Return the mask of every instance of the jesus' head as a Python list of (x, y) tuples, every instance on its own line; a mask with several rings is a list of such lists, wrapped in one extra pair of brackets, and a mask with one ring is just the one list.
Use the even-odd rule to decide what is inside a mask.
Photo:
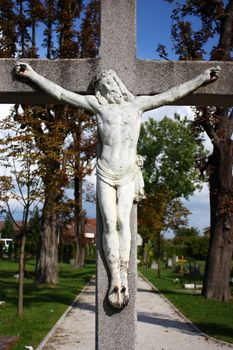
[(117, 75), (114, 70), (110, 70), (108, 71), (101, 71), (96, 77), (93, 81), (94, 91), (95, 89), (95, 95), (99, 103), (103, 105), (107, 103), (112, 104), (119, 104), (124, 101), (131, 101), (133, 98), (133, 96), (128, 90)]

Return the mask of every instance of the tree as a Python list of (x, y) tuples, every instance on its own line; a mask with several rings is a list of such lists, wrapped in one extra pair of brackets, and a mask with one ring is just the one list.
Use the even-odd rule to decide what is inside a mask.
[(55, 0), (45, 0), (44, 3), (44, 16), (42, 20), (44, 25), (45, 25), (45, 29), (43, 35), (44, 37), (42, 46), (46, 49), (46, 55), (47, 59), (50, 59), (54, 57), (56, 50), (55, 51), (54, 40), (54, 29), (56, 21), (56, 15)]
[(23, 131), (21, 138), (25, 132), (28, 136), (28, 141), (33, 142), (37, 150), (36, 163), (38, 165), (39, 173), (43, 182), (44, 194), (44, 203), (42, 211), (41, 224), (41, 245), (40, 254), (36, 266), (36, 279), (38, 283), (50, 283), (54, 284), (58, 283), (58, 272), (57, 268), (58, 254), (58, 246), (59, 216), (63, 203), (62, 199), (64, 193), (64, 189), (68, 182), (65, 169), (62, 164), (63, 152), (63, 144), (68, 132), (68, 122), (69, 116), (63, 106), (54, 106), (53, 110), (46, 106), (23, 106), (23, 111), (21, 114), (17, 105), (13, 113), (14, 118), (14, 122), (18, 122), (18, 126)]
[(7, 0), (3, 0), (2, 2), (1, 0), (0, 13), (0, 33), (1, 31), (0, 40), (0, 57), (3, 58), (15, 57), (16, 49), (16, 21), (14, 11), (14, 1)]
[(161, 188), (157, 187), (154, 191), (154, 194), (146, 197), (139, 205), (139, 232), (143, 238), (143, 246), (145, 247), (149, 241), (154, 241), (154, 257), (158, 263), (158, 277), (161, 277), (160, 261), (162, 256), (162, 244), (164, 235), (169, 229), (173, 230), (177, 230), (180, 226), (187, 225), (187, 217), (190, 213), (183, 205), (181, 201), (177, 199), (169, 199), (169, 193), (165, 188)]
[(139, 153), (144, 157), (144, 168), (143, 172), (145, 183), (146, 194), (153, 193), (155, 185), (161, 185), (169, 191), (172, 198), (179, 198), (183, 196), (186, 198), (194, 192), (194, 190), (200, 188), (201, 184), (198, 171), (193, 166), (198, 155), (206, 156), (202, 144), (196, 144), (195, 139), (193, 135), (191, 126), (186, 117), (182, 121), (177, 113), (172, 120), (166, 117), (162, 121), (158, 122), (151, 118), (142, 125), (138, 148)]
[(37, 58), (38, 56), (37, 52), (36, 39), (36, 29), (40, 21), (43, 20), (44, 16), (44, 11), (45, 9), (40, 0), (30, 0), (28, 3), (27, 13), (29, 18), (28, 20), (28, 24), (30, 28), (31, 32), (30, 41), (31, 39), (31, 44), (29, 50), (27, 54), (28, 57)]
[(30, 255), (38, 257), (40, 244), (40, 238), (41, 222), (41, 218), (38, 207), (36, 206), (31, 215), (28, 226), (27, 235), (26, 250)]
[[(61, 212), (64, 208), (64, 190), (69, 181), (67, 173), (67, 163), (65, 162), (71, 150), (64, 147), (65, 140), (76, 132), (79, 121), (81, 133), (87, 133), (88, 137), (95, 139), (95, 135), (92, 135), (93, 125), (93, 117), (66, 106), (51, 106), (22, 106), (23, 111), (19, 113), (19, 106), (15, 106), (14, 120), (22, 129), (29, 133), (39, 151), (37, 161), (44, 186), (44, 203), (41, 220), (41, 248), (37, 263), (36, 279), (38, 283), (58, 283), (57, 256), (58, 250), (57, 246)], [(81, 0), (57, 1), (52, 0), (40, 1), (30, 0), (26, 1), (15, 0), (15, 9), (14, 13), (17, 20), (17, 56), (22, 57), (37, 57), (38, 53), (36, 45), (36, 28), (42, 21), (45, 26), (43, 46), (47, 51), (47, 58), (75, 58), (85, 54), (87, 58), (89, 50), (96, 55), (97, 51), (95, 42), (99, 36), (99, 13), (99, 1), (93, 0), (87, 5), (83, 23), (88, 23), (87, 17), (92, 17), (94, 21), (85, 26), (85, 30), (77, 31), (77, 22), (80, 18), (83, 5)], [(78, 152), (85, 152), (84, 148), (79, 145), (76, 149), (72, 148), (73, 152), (77, 152), (77, 159), (82, 158)], [(81, 182), (87, 170), (85, 170), (84, 164), (79, 164), (79, 168), (74, 175), (83, 170), (83, 174), (80, 178)], [(75, 193), (75, 203), (81, 203), (82, 198), (77, 197), (83, 192), (78, 189)], [(91, 42), (84, 48), (83, 40), (87, 40), (92, 37)], [(88, 138), (82, 134), (79, 139), (79, 143)], [(95, 147), (95, 142), (89, 142), (89, 147)], [(75, 208), (73, 203), (70, 210)], [(68, 208), (66, 202), (64, 210)], [(76, 139), (80, 136), (78, 132)], [(88, 35), (88, 30), (92, 31)], [(83, 121), (87, 117), (87, 122)]]
[[(6, 208), (9, 215), (14, 224), (18, 229), (19, 233), (18, 238), (20, 241), (19, 268), (18, 310), (18, 316), (23, 317), (24, 276), (25, 256), (25, 249), (27, 232), (31, 209), (36, 201), (40, 198), (41, 194), (40, 181), (38, 174), (38, 170), (36, 166), (36, 153), (34, 142), (29, 142), (30, 138), (28, 134), (24, 132), (23, 138), (27, 142), (23, 142), (21, 137), (18, 135), (23, 132), (14, 128), (15, 133), (8, 134), (5, 139), (1, 140), (1, 166), (10, 170), (11, 175), (4, 175), (0, 176), (0, 203)], [(11, 209), (12, 200), (17, 201), (21, 208), (22, 212), (22, 218), (20, 226), (14, 219), (12, 207)], [(1, 125), (5, 128), (9, 125), (2, 120)], [(16, 163), (16, 158), (20, 163)]]
[[(203, 146), (195, 144), (195, 139), (192, 135), (190, 126), (186, 118), (182, 121), (179, 116), (175, 115), (174, 121), (166, 117), (160, 122), (150, 119), (141, 127), (141, 137), (139, 141), (139, 152), (144, 158), (144, 176), (145, 182), (146, 198), (139, 207), (139, 221), (144, 231), (157, 238), (158, 258), (161, 254), (160, 248), (162, 235), (169, 229), (177, 229), (179, 226), (187, 224), (187, 216), (189, 212), (182, 204), (179, 198), (183, 197), (187, 198), (196, 188), (200, 187), (200, 181), (198, 178), (198, 173), (193, 167), (196, 155), (199, 152), (203, 153)], [(148, 231), (144, 228), (148, 226)]]
[(16, 0), (14, 3), (16, 8), (16, 12), (15, 14), (17, 22), (17, 42), (19, 43), (18, 54), (19, 57), (27, 57), (30, 51), (29, 49), (30, 45), (30, 41), (29, 26), (30, 21), (29, 17), (27, 13), (26, 4), (24, 0)]
[[(84, 179), (86, 175), (90, 175), (93, 169), (92, 161), (96, 156), (96, 142), (97, 144), (96, 125), (95, 120), (93, 116), (89, 115), (82, 111), (79, 115), (79, 122), (74, 124), (72, 128), (72, 142), (69, 148), (71, 151), (69, 158), (69, 163), (71, 166), (71, 173), (74, 181), (74, 212), (76, 252), (74, 267), (78, 268), (84, 266), (85, 250), (84, 230), (85, 220), (85, 214), (83, 208), (83, 189)], [(90, 191), (86, 187), (85, 192), (90, 194)]]
[[(232, 139), (233, 123), (233, 110), (218, 106), (216, 107), (204, 107), (196, 109), (196, 118), (194, 124), (195, 131), (205, 131), (213, 145), (213, 151), (201, 168), (201, 172), (207, 172), (210, 191), (210, 208), (211, 216), (210, 243), (206, 266), (202, 293), (205, 297), (220, 300), (228, 300), (232, 299), (229, 284), (229, 280), (231, 268), (233, 248), (233, 192), (232, 169), (233, 162), (232, 151), (233, 143)], [(183, 60), (189, 59), (202, 59), (207, 56), (207, 45), (214, 36), (218, 43), (209, 50), (210, 60), (232, 61), (233, 35), (233, 0), (224, 1), (208, 0), (210, 1), (200, 0), (202, 1), (191, 0), (183, 3), (177, 2), (172, 17), (172, 37), (176, 54)], [(200, 23), (200, 28), (195, 30), (189, 16), (196, 16)]]
[(15, 230), (13, 222), (9, 213), (7, 211), (7, 213), (4, 224), (3, 228), (1, 230), (1, 238), (10, 238), (14, 239), (15, 237)]
[(197, 259), (206, 259), (208, 251), (208, 246), (209, 240), (208, 236), (204, 235), (201, 235), (197, 228), (193, 227), (182, 227), (175, 231), (175, 236), (173, 239), (173, 243), (177, 246), (178, 246), (182, 247), (183, 253), (184, 254), (188, 257), (194, 258)]
[[(96, 152), (97, 137), (96, 130), (96, 122), (94, 117), (86, 112), (82, 111), (79, 111), (78, 116), (74, 122), (72, 128), (72, 133), (73, 141), (70, 146), (73, 156), (70, 157), (73, 171), (72, 171), (74, 178), (74, 217), (75, 225), (76, 247), (76, 251), (74, 267), (84, 267), (85, 249), (85, 241), (82, 237), (84, 233), (85, 217), (83, 209), (83, 185), (84, 177), (92, 172), (93, 167), (91, 165), (92, 160), (96, 157)], [(81, 25), (79, 40), (80, 50), (80, 57), (85, 58), (93, 58), (97, 56), (100, 43), (100, 0), (92, 0), (85, 6), (85, 15), (84, 20)], [(87, 193), (90, 200), (90, 192), (88, 189)]]
[(93, 58), (98, 55), (98, 51), (100, 44), (100, 0), (92, 0), (86, 5), (85, 12), (85, 16), (84, 20), (81, 25), (80, 38), (81, 58)]

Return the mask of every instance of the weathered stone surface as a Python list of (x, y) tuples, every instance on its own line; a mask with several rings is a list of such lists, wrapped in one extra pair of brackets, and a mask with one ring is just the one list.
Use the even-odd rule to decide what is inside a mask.
[(131, 244), (130, 262), (129, 267), (129, 289), (130, 297), (129, 304), (121, 311), (112, 308), (109, 304), (107, 299), (107, 295), (109, 279), (107, 275), (107, 270), (101, 243), (102, 239), (102, 228), (101, 215), (99, 211), (99, 207), (97, 205), (97, 248), (98, 252), (97, 259), (97, 282), (96, 309), (97, 307), (96, 316), (96, 349), (101, 350), (117, 350), (121, 349), (128, 350), (135, 350), (136, 332), (136, 311), (135, 307), (136, 289), (136, 276), (137, 272), (136, 259), (136, 246), (137, 224), (137, 206), (134, 204), (131, 214), (131, 231), (132, 235)]
[[(98, 61), (93, 59), (84, 59), (80, 60), (76, 59), (48, 60), (27, 59), (23, 59), (23, 61), (30, 64), (37, 72), (65, 88), (71, 91), (74, 91), (82, 93), (86, 93), (91, 91), (89, 85), (91, 81), (96, 74), (96, 70), (98, 65)], [(41, 92), (33, 84), (28, 81), (24, 81), (16, 76), (14, 72), (14, 68), (17, 61), (13, 59), (0, 59), (0, 74), (1, 78), (0, 93), (0, 103), (31, 103), (29, 104), (58, 103), (49, 96)]]
[(217, 100), (218, 105), (224, 105), (231, 106), (233, 99), (233, 62), (225, 62), (213, 61), (211, 62), (199, 61), (144, 61), (137, 60), (136, 63), (137, 68), (136, 71), (137, 72), (136, 83), (133, 92), (136, 95), (153, 95), (167, 90), (172, 87), (189, 80), (193, 78), (209, 68), (219, 66), (221, 67), (221, 73), (218, 79), (215, 83), (200, 88), (195, 92), (176, 102), (176, 105), (215, 105)]
[[(201, 87), (194, 93), (175, 103), (179, 105), (215, 105), (217, 100), (219, 105), (231, 106), (233, 99), (233, 62), (205, 62), (197, 61), (193, 62), (181, 61), (147, 61), (135, 59), (132, 63), (128, 61), (129, 69), (115, 67), (113, 62), (110, 68), (114, 69), (130, 91), (135, 95), (150, 95), (159, 93), (190, 79), (201, 73), (206, 69), (213, 66), (219, 65), (222, 70), (218, 81), (205, 87)], [(91, 90), (89, 85), (96, 72), (100, 70), (102, 65), (100, 60), (87, 59), (81, 60), (38, 60), (24, 60), (24, 61), (30, 63), (37, 72), (60, 85), (68, 90), (83, 93), (90, 93)], [(13, 70), (16, 61), (12, 59), (0, 59), (0, 74), (1, 78), (0, 95), (0, 103), (25, 103), (38, 104), (56, 102), (52, 98), (41, 92), (28, 82), (23, 82), (13, 74)], [(10, 75), (5, 72), (12, 72)]]
[[(125, 76), (133, 78), (133, 72), (135, 67), (132, 64), (136, 56), (136, 24), (135, 20), (136, 16), (136, 7), (135, 0), (116, 0), (118, 1), (101, 0), (101, 35), (100, 58), (101, 69), (114, 69), (124, 82)], [(126, 81), (129, 82), (128, 78)]]

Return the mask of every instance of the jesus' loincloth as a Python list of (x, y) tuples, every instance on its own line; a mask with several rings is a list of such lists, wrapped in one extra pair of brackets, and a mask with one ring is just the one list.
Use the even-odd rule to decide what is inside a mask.
[(135, 186), (135, 196), (134, 200), (137, 202), (144, 198), (145, 197), (144, 192), (144, 182), (142, 174), (141, 165), (142, 167), (142, 157), (138, 155), (136, 163), (129, 169), (121, 171), (117, 171), (117, 172), (107, 168), (102, 164), (100, 158), (97, 162), (97, 178), (111, 186), (115, 188), (116, 190), (122, 186), (126, 185), (131, 182), (134, 182)]

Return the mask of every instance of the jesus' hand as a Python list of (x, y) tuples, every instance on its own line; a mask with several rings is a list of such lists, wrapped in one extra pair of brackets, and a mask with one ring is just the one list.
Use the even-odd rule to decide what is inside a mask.
[(30, 65), (26, 63), (22, 62), (17, 62), (17, 64), (15, 66), (15, 73), (19, 76), (27, 78), (30, 78), (32, 74), (34, 71)]
[(218, 66), (210, 68), (205, 71), (204, 70), (203, 76), (204, 74), (205, 83), (210, 83), (214, 81), (219, 77), (221, 70), (220, 66)]

